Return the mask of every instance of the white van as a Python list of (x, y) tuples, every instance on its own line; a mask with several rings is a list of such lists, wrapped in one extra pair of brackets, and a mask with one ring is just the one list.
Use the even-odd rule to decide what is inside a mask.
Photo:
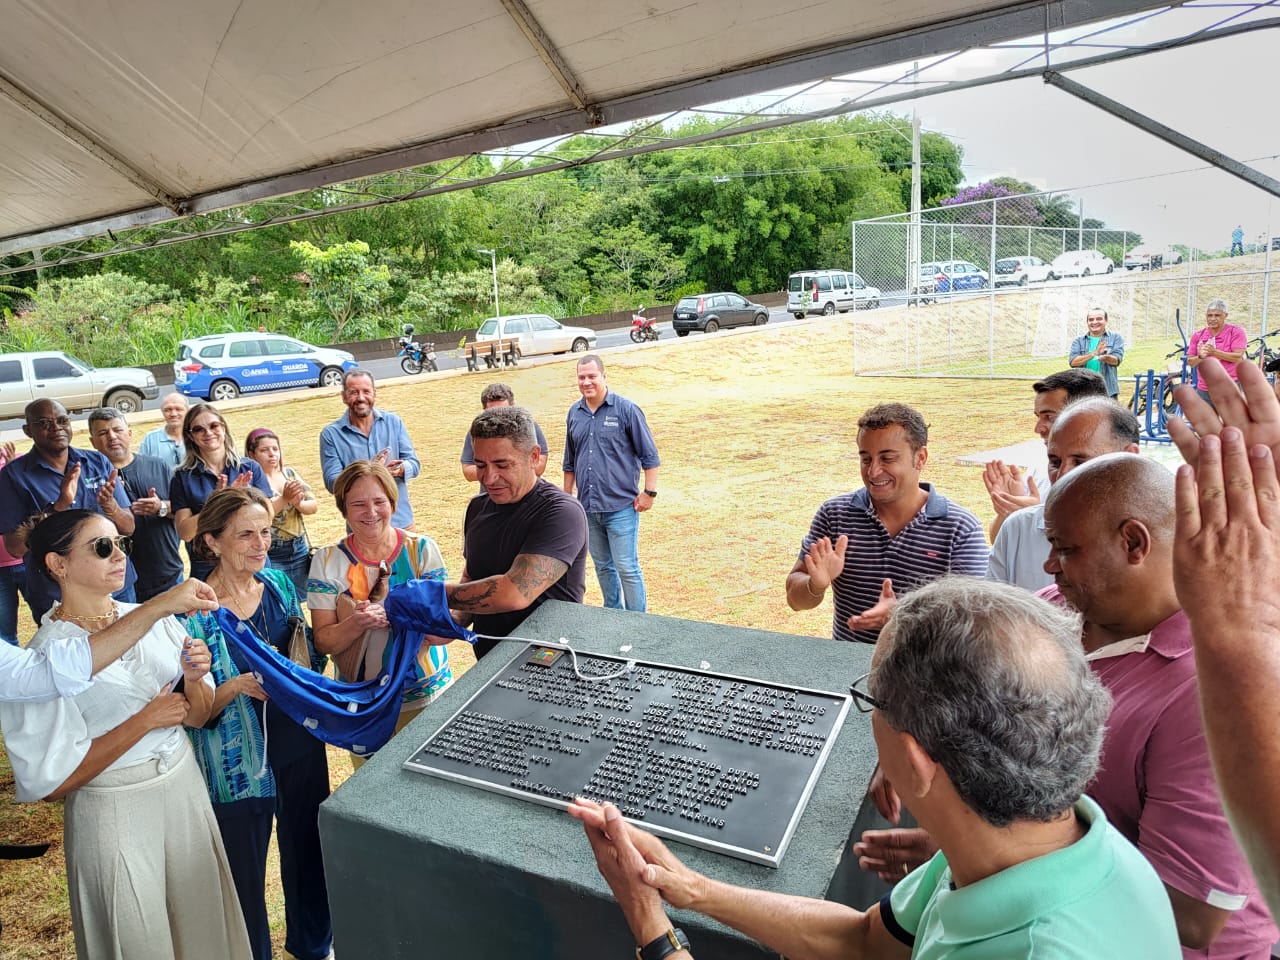
[(879, 305), (881, 293), (878, 289), (869, 285), (856, 273), (833, 270), (809, 270), (790, 274), (787, 287), (788, 296), (787, 310), (800, 320), (808, 313), (820, 313), (828, 316), (860, 307), (873, 308)]

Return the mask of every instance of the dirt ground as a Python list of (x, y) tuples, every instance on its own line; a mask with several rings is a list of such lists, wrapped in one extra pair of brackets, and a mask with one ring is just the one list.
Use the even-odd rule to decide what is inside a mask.
[[(657, 504), (641, 521), (641, 555), (652, 613), (817, 636), (830, 636), (830, 604), (799, 615), (786, 608), (783, 584), (814, 511), (825, 498), (860, 486), (855, 438), (859, 413), (879, 401), (902, 401), (920, 408), (932, 428), (925, 478), (987, 522), (992, 515), (977, 467), (957, 465), (956, 457), (1031, 438), (1031, 392), (1026, 381), (933, 380), (854, 377), (850, 349), (853, 318), (826, 319), (622, 349), (606, 355), (609, 386), (644, 407), (663, 459)], [(451, 573), (461, 570), (461, 523), (466, 502), (476, 489), (462, 478), (457, 456), (485, 383), (505, 380), (542, 425), (552, 449), (546, 479), (560, 482), (565, 410), (578, 397), (572, 357), (493, 373), (441, 374), (386, 385), (379, 393), (379, 406), (404, 416), (423, 465), (423, 475), (409, 485), (418, 529), (437, 539)], [(50, 960), (74, 957), (63, 877), (60, 803), (14, 806), (11, 774), (0, 756), (0, 839), (7, 842), (53, 841), (54, 849), (42, 860), (6, 863), (0, 874), (0, 917), (5, 921), (0, 956), (12, 960)], [(342, 520), (321, 487), (316, 436), (343, 411), (335, 392), (321, 391), (281, 404), (265, 398), (238, 401), (223, 408), (238, 443), (253, 427), (270, 426), (281, 436), (286, 460), (318, 488), (322, 507), (308, 523), (313, 542), (332, 542), (343, 533)], [(267, 868), (277, 951), (283, 944), (283, 910), (274, 865)], [(351, 773), (346, 755), (330, 751), (334, 787)], [(457, 643), (450, 649), (458, 672), (473, 662), (469, 649)], [(157, 421), (144, 414), (134, 424), (135, 444)], [(593, 574), (588, 574), (587, 604), (601, 603)]]

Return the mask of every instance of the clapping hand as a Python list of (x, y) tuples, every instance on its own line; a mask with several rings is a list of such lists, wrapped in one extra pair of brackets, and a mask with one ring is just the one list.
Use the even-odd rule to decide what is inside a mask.
[(833, 581), (843, 572), (849, 536), (842, 535), (833, 543), (829, 537), (816, 539), (803, 559), (804, 568), (810, 579), (811, 586), (816, 596), (829, 587)]
[(851, 630), (878, 630), (885, 625), (896, 602), (891, 580), (887, 578), (883, 580), (881, 593), (877, 603), (867, 610), (848, 618), (847, 625)]

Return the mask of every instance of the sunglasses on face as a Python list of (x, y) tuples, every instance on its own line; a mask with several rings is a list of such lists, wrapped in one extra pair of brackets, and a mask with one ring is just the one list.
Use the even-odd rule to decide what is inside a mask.
[(192, 436), (202, 436), (208, 433), (221, 433), (224, 429), (223, 425), (219, 422), (214, 422), (207, 425), (196, 425), (190, 428), (190, 432)]
[(68, 416), (60, 416), (55, 418), (42, 418), (30, 422), (31, 426), (42, 431), (50, 431), (56, 428), (66, 429), (70, 427), (71, 421)]
[(89, 541), (86, 545), (92, 548), (95, 554), (101, 559), (109, 559), (117, 547), (127, 557), (131, 555), (133, 544), (133, 537), (125, 535), (120, 535), (113, 537), (105, 536)]

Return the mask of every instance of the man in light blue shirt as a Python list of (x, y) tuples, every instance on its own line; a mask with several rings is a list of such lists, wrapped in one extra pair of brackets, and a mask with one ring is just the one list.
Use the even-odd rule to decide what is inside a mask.
[(139, 454), (161, 460), (173, 471), (182, 463), (185, 456), (185, 449), (182, 428), (187, 409), (187, 398), (181, 393), (174, 392), (165, 396), (162, 402), (161, 411), (165, 420), (165, 425), (149, 432), (144, 437), (139, 448)]
[(343, 379), (343, 400), (348, 412), (322, 430), (320, 437), (320, 455), (324, 484), (331, 494), (336, 480), (347, 466), (359, 460), (378, 460), (384, 464), (396, 482), (398, 493), (397, 505), (391, 524), (398, 529), (413, 530), (414, 518), (406, 483), (420, 474), (421, 466), (403, 421), (397, 415), (376, 409), (376, 388), (373, 375), (365, 369), (355, 368), (346, 372)]

